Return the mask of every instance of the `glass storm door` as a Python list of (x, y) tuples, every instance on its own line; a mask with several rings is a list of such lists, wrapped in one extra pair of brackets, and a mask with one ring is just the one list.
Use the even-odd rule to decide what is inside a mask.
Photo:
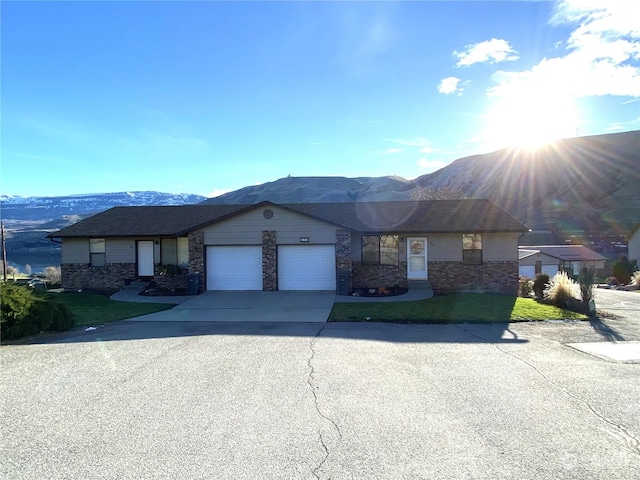
[(154, 274), (154, 241), (137, 241), (137, 249), (138, 277), (152, 277)]
[(428, 279), (427, 272), (428, 259), (427, 250), (427, 241), (426, 237), (409, 237), (407, 240), (407, 276), (409, 280)]

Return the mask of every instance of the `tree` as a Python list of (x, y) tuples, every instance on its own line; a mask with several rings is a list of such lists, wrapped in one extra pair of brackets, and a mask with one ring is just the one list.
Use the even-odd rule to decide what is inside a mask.
[(629, 284), (631, 280), (631, 277), (636, 270), (638, 270), (637, 262), (635, 259), (630, 261), (627, 256), (623, 256), (612, 266), (612, 273), (621, 284)]
[(44, 274), (46, 281), (50, 284), (61, 284), (61, 271), (60, 267), (49, 266), (44, 269)]
[(29, 276), (31, 275), (32, 271), (31, 265), (27, 264), (25, 266), (25, 273)]

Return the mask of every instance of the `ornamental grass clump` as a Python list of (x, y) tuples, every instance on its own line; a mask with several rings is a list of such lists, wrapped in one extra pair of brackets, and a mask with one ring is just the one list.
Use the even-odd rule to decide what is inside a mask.
[(630, 285), (631, 285), (636, 288), (640, 288), (640, 271), (635, 271), (631, 277)]
[(560, 308), (566, 308), (567, 304), (569, 300), (576, 297), (577, 289), (577, 285), (575, 281), (568, 276), (566, 272), (559, 272), (549, 280), (549, 285), (544, 292), (544, 297), (545, 301), (554, 305)]
[(580, 272), (578, 280), (582, 301), (583, 310), (587, 313), (590, 313), (590, 303), (593, 298), (593, 287), (595, 279), (595, 267), (583, 267)]

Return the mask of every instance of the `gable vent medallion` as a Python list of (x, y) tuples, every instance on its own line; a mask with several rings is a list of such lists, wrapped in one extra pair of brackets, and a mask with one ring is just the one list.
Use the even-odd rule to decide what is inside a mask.
[(274, 214), (272, 210), (270, 209), (265, 209), (263, 212), (263, 217), (266, 219), (270, 219), (272, 218)]

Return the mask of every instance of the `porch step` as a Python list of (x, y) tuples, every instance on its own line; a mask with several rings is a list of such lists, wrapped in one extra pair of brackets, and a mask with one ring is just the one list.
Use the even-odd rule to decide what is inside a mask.
[(431, 290), (432, 288), (430, 282), (427, 280), (409, 280), (408, 282), (408, 286), (409, 290)]

